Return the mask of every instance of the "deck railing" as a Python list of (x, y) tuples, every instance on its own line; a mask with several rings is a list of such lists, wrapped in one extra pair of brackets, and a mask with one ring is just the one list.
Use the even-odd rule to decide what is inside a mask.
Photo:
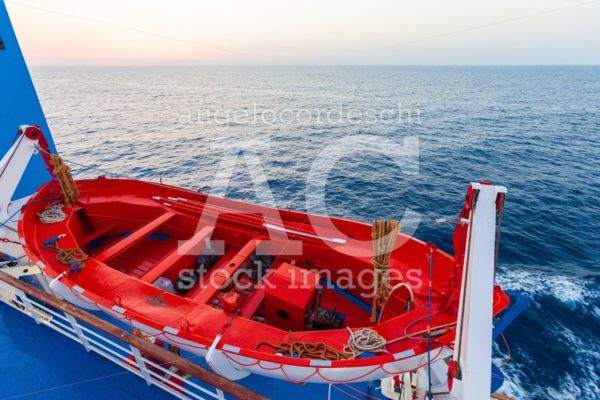
[(148, 385), (153, 385), (180, 399), (199, 400), (215, 399), (225, 400), (225, 392), (235, 398), (261, 400), (266, 398), (240, 385), (223, 378), (182, 357), (133, 335), (124, 330), (5, 273), (0, 270), (0, 300), (14, 309), (30, 317), (39, 325), (44, 325), (64, 335), (83, 346), (87, 352), (92, 351), (113, 362), (117, 365), (144, 379)]

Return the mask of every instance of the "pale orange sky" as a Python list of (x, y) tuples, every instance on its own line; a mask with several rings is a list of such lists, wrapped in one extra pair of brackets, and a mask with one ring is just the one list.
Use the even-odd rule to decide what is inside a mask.
[(216, 1), (184, 0), (159, 1), (155, 0), (5, 0), (24, 52), (31, 64), (281, 64), (600, 64), (600, 1), (550, 0), (512, 0), (496, 1), (454, 0), (323, 0), (319, 1), (231, 0)]

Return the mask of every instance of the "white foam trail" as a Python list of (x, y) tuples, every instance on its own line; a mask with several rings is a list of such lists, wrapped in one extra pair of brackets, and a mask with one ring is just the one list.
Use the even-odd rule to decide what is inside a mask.
[[(600, 377), (597, 372), (597, 366), (600, 359), (600, 344), (596, 338), (578, 334), (557, 320), (548, 320), (548, 331), (553, 333), (551, 339), (558, 346), (569, 349), (572, 355), (564, 363), (577, 366), (577, 374), (566, 373), (554, 387), (532, 387), (527, 375), (528, 367), (512, 362), (502, 367), (506, 380), (500, 392), (519, 399), (559, 399), (563, 400), (600, 399)], [(532, 296), (535, 308), (536, 298), (551, 296), (562, 302), (568, 307), (600, 318), (600, 308), (597, 304), (600, 297), (600, 288), (592, 281), (575, 276), (553, 275), (545, 271), (535, 272), (522, 270), (515, 266), (505, 267), (497, 278), (498, 283), (506, 290), (512, 290), (524, 292)], [(526, 359), (525, 364), (542, 369), (553, 367), (550, 365), (540, 365), (526, 352), (521, 352), (518, 357)], [(494, 345), (496, 352), (503, 351), (503, 346)], [(498, 357), (494, 361), (499, 365), (504, 358)]]
[(537, 272), (526, 271), (510, 266), (498, 274), (497, 281), (505, 290), (512, 290), (526, 292), (534, 297), (551, 295), (562, 302), (572, 307), (577, 305), (594, 307), (590, 310), (597, 316), (600, 316), (600, 309), (593, 304), (600, 296), (600, 289), (593, 282), (572, 276), (556, 275), (551, 275), (544, 271)]

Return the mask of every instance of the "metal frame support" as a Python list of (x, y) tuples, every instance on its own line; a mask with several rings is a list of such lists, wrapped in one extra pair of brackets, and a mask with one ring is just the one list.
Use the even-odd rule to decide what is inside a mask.
[(36, 310), (35, 309), (28, 297), (23, 291), (19, 289), (15, 289), (15, 293), (16, 293), (23, 303), (26, 309), (31, 315), (35, 322), (38, 326), (41, 322), (40, 316)]
[(77, 335), (81, 343), (87, 352), (90, 352), (90, 346), (88, 341), (77, 321), (73, 316), (67, 313), (63, 313)]
[(140, 351), (135, 347), (130, 345), (130, 349), (134, 356), (136, 362), (139, 368), (141, 373), (145, 380), (148, 386), (152, 386), (152, 379), (145, 363), (142, 356)]

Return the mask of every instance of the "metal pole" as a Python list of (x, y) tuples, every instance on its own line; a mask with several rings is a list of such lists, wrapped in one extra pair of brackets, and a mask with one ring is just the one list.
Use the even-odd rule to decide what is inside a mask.
[(36, 310), (23, 290), (18, 290), (14, 291), (19, 297), (23, 303), (27, 311), (29, 311), (35, 322), (35, 323), (39, 325), (41, 321), (40, 322), (40, 317)]
[(89, 343), (83, 332), (81, 328), (77, 322), (76, 318), (71, 315), (67, 313), (64, 313), (67, 319), (71, 325), (73, 329), (77, 335), (81, 343), (84, 347), (87, 352), (91, 351), (90, 350)]

